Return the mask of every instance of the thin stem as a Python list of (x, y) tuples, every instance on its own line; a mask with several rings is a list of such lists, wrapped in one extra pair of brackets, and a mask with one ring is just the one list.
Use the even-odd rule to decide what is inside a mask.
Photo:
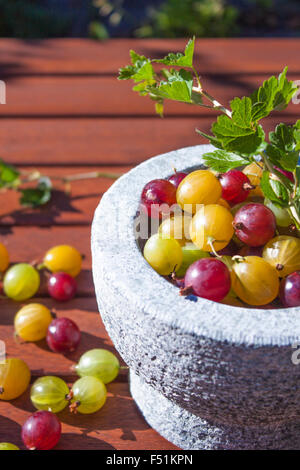
[(90, 173), (81, 174), (77, 174), (64, 177), (61, 179), (65, 182), (69, 182), (76, 181), (84, 179), (105, 178), (112, 179), (117, 179), (123, 175), (121, 174), (112, 173), (100, 172), (88, 172)]
[(202, 90), (202, 94), (213, 104), (213, 108), (218, 109), (228, 116), (228, 117), (232, 118), (232, 114), (230, 110), (229, 110), (220, 103), (213, 97), (207, 92), (204, 90)]
[(202, 86), (200, 80), (200, 78), (197, 71), (194, 67), (193, 65), (192, 68), (192, 69), (194, 73), (195, 74), (199, 89), (202, 90)]
[[(87, 179), (105, 178), (110, 179), (118, 179), (122, 174), (102, 172), (98, 172), (94, 171), (96, 172), (91, 172), (79, 174), (70, 175), (66, 176), (58, 176), (54, 175), (49, 177), (50, 179), (60, 181), (65, 183)], [(30, 173), (27, 173), (25, 178), (22, 178), (21, 182), (24, 183), (32, 182), (38, 180), (43, 177), (49, 176), (43, 175), (38, 171), (34, 171)]]

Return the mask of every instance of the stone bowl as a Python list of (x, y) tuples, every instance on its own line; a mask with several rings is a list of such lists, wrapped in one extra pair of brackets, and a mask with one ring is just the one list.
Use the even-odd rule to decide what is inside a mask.
[(203, 153), (213, 150), (211, 146), (203, 145), (178, 150), (149, 159), (116, 181), (103, 197), (95, 213), (92, 229), (93, 276), (99, 308), (104, 324), (117, 349), (130, 369), (131, 392), (148, 423), (167, 439), (183, 449), (300, 449), (300, 365), (293, 364), (292, 355), (297, 353), (295, 343), (300, 342), (300, 308), (270, 310), (233, 307), (198, 298), (196, 302), (179, 296), (178, 289), (155, 272), (144, 259), (136, 241), (134, 229), (135, 219), (143, 186), (152, 179), (169, 177), (174, 166), (179, 171), (194, 167), (201, 167)]

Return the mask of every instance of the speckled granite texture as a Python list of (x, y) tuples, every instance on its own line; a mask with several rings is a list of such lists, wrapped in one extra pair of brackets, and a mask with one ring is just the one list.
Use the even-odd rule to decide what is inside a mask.
[[(93, 274), (100, 311), (108, 332), (120, 353), (133, 372), (141, 378), (143, 393), (138, 392), (137, 379), (133, 379), (133, 393), (148, 422), (171, 441), (185, 449), (206, 448), (300, 448), (298, 433), (300, 426), (300, 365), (294, 365), (291, 360), (292, 344), (300, 340), (300, 308), (274, 310), (244, 309), (222, 305), (203, 299), (193, 302), (179, 296), (178, 290), (153, 271), (141, 255), (135, 240), (133, 226), (142, 187), (151, 179), (169, 176), (174, 165), (178, 171), (201, 164), (201, 154), (211, 150), (211, 146), (198, 146), (179, 150), (150, 159), (120, 178), (104, 196), (95, 214), (92, 231)], [(147, 393), (153, 406), (147, 406)], [(164, 416), (165, 427), (160, 416)], [(167, 417), (163, 411), (168, 409)]]

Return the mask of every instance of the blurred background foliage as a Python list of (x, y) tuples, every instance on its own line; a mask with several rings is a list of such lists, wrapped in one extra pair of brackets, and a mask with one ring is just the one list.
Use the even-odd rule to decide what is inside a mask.
[(0, 36), (5, 37), (34, 38), (57, 37), (90, 37), (101, 40), (111, 37), (178, 37), (195, 35), (199, 37), (260, 36), (300, 36), (300, 0), (0, 0)]

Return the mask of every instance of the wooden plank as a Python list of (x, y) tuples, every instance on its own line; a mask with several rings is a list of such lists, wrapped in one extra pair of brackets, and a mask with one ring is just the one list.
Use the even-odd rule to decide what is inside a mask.
[[(84, 256), (82, 267), (82, 271), (77, 278), (78, 286), (78, 295), (86, 297), (90, 296), (94, 296), (94, 289), (91, 270), (90, 235), (90, 227), (86, 226), (76, 226), (72, 228), (62, 226), (52, 227), (43, 227), (45, 228), (31, 227), (4, 227), (0, 228), (0, 241), (6, 245), (9, 252), (12, 263), (22, 262), (26, 262), (30, 263), (34, 261), (40, 262), (48, 249), (55, 245), (65, 244), (69, 244), (77, 248)], [(47, 291), (44, 278), (39, 291), (39, 295), (45, 296)]]
[[(42, 375), (58, 375), (72, 381), (77, 377), (76, 373), (71, 370), (71, 366), (76, 363), (82, 354), (89, 349), (98, 348), (103, 348), (108, 349), (117, 354), (113, 347), (112, 343), (108, 336), (99, 314), (95, 296), (91, 298), (76, 298), (68, 302), (63, 303), (47, 298), (35, 298), (23, 303), (15, 302), (8, 300), (1, 300), (0, 339), (6, 343), (6, 352), (8, 357), (19, 357), (26, 361), (31, 371), (33, 380)], [(56, 354), (50, 351), (45, 340), (42, 340), (36, 343), (26, 343), (20, 340), (14, 339), (14, 329), (13, 324), (15, 313), (26, 303), (37, 302), (46, 305), (50, 310), (55, 309), (57, 317), (66, 317), (72, 319), (78, 326), (82, 334), (81, 341), (78, 349), (73, 353), (65, 355)], [(121, 370), (119, 377), (115, 380), (123, 382), (127, 380), (127, 370)]]
[[(143, 116), (147, 115), (154, 116), (154, 102), (147, 98), (142, 98), (136, 93), (132, 91), (132, 82), (119, 81), (114, 77), (26, 77), (16, 77), (7, 81), (7, 104), (0, 107), (0, 117), (19, 116), (57, 116), (74, 117), (83, 116), (87, 117), (124, 116), (132, 115)], [(253, 75), (207, 76), (203, 73), (203, 87), (223, 104), (228, 107), (230, 102), (235, 96), (248, 96), (270, 76), (265, 74)], [(197, 106), (189, 106), (184, 103), (179, 103), (167, 101), (165, 108), (165, 116), (174, 115), (188, 116), (193, 115), (211, 117), (211, 110)], [(294, 115), (298, 114), (298, 107), (291, 104), (287, 112)], [(288, 74), (290, 79), (296, 79), (300, 77), (300, 72), (295, 75)], [(282, 70), (278, 69), (277, 74)], [(210, 104), (207, 100), (206, 104)]]
[[(34, 225), (38, 226), (61, 225), (90, 225), (96, 208), (101, 197), (114, 181), (113, 179), (101, 178), (75, 181), (71, 183), (71, 194), (66, 194), (64, 186), (60, 181), (53, 180), (55, 189), (50, 203), (45, 206), (33, 209), (20, 206), (19, 202), (20, 194), (14, 191), (0, 193), (0, 226), (21, 225)], [(29, 172), (34, 170), (39, 171), (42, 175), (46, 175), (52, 177), (62, 177), (89, 173), (100, 169), (97, 167), (78, 167), (74, 168), (64, 167), (39, 167), (25, 168), (18, 167), (22, 171)], [(101, 167), (101, 171), (117, 174), (125, 174), (131, 167), (120, 166), (122, 167)]]
[[(1, 154), (3, 159), (15, 164), (28, 165), (92, 165), (134, 165), (152, 156), (183, 147), (205, 143), (208, 142), (195, 133), (195, 127), (208, 133), (214, 119), (192, 117), (180, 119), (168, 117), (164, 119), (154, 117), (152, 118), (140, 118), (62, 119), (3, 119), (0, 128)], [(266, 131), (272, 130), (278, 122), (294, 123), (294, 118), (274, 113), (271, 118), (266, 121), (265, 126)]]
[[(92, 415), (70, 414), (67, 409), (57, 415), (62, 423), (62, 436), (56, 449), (63, 450), (176, 450), (176, 447), (164, 439), (152, 429), (148, 425), (142, 416), (130, 395), (128, 383), (113, 383), (108, 385), (108, 398), (106, 403), (100, 411)], [(20, 434), (22, 425), (34, 410), (30, 400), (28, 391), (21, 397), (10, 403), (0, 401), (0, 441), (12, 442), (24, 449)]]
[[(107, 402), (102, 410), (92, 415), (71, 415), (67, 409), (58, 415), (63, 424), (63, 433), (58, 449), (146, 449), (176, 449), (172, 445), (163, 439), (153, 430), (149, 427), (139, 412), (130, 395), (127, 382), (127, 370), (122, 370), (115, 382), (107, 386), (109, 394)], [(95, 299), (84, 299), (80, 298), (60, 305), (49, 299), (34, 299), (43, 303), (50, 308), (56, 307), (58, 316), (65, 316), (74, 320), (78, 325), (82, 333), (82, 339), (78, 350), (67, 356), (55, 354), (49, 350), (44, 340), (37, 343), (17, 343), (13, 337), (13, 318), (20, 305), (10, 301), (1, 301), (0, 337), (6, 344), (8, 357), (21, 357), (28, 363), (32, 373), (32, 381), (40, 376), (49, 375), (55, 375), (64, 378), (70, 386), (78, 377), (69, 369), (79, 358), (81, 354), (89, 349), (100, 347), (108, 349), (117, 354), (112, 345), (99, 316)], [(23, 448), (20, 438), (20, 427), (31, 413), (35, 411), (30, 401), (29, 390), (24, 395), (9, 403), (0, 401), (0, 441), (13, 442)]]
[[(186, 39), (113, 39), (105, 42), (77, 39), (62, 39), (34, 40), (26, 41), (14, 39), (1, 39), (0, 44), (0, 73), (2, 77), (15, 75), (50, 74), (58, 75), (67, 74), (114, 74), (119, 67), (128, 64), (129, 50), (134, 49), (141, 53), (151, 57), (161, 57), (171, 51), (182, 51), (187, 41)], [(283, 68), (284, 65), (289, 64), (291, 72), (297, 73), (299, 69), (299, 55), (300, 41), (296, 38), (239, 38), (237, 39), (198, 39), (196, 45), (196, 64), (201, 73), (254, 73), (265, 73), (270, 75)]]

